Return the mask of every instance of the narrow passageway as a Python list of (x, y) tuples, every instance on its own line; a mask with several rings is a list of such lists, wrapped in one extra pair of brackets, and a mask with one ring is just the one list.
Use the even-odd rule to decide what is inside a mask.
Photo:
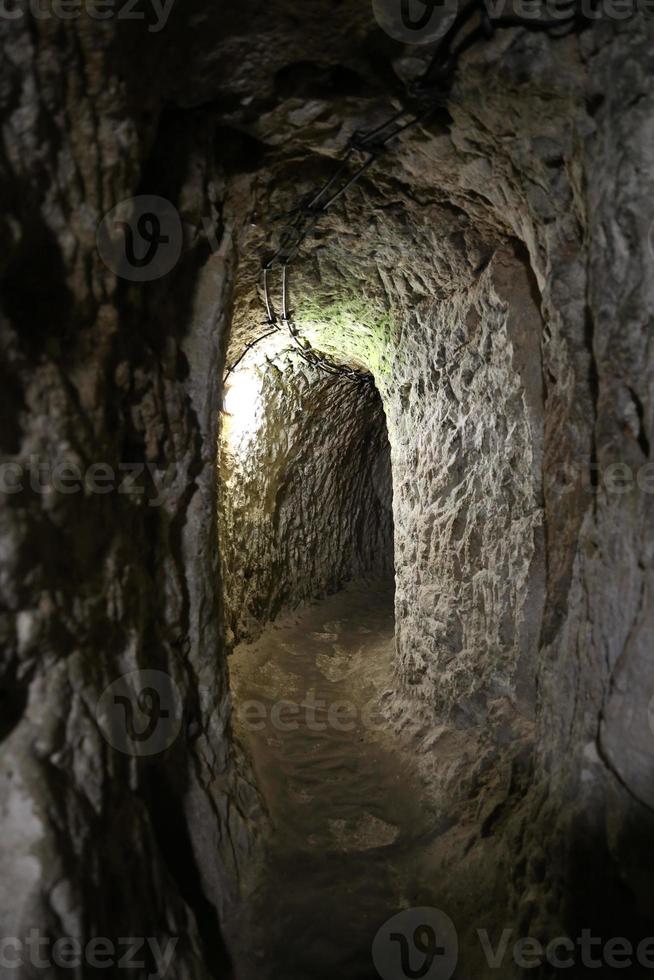
[(270, 849), (258, 896), (262, 929), (259, 952), (266, 965), (263, 975), (291, 980), (345, 977), (354, 980), (377, 976), (369, 953), (376, 930), (395, 911), (425, 899), (415, 891), (421, 843), (434, 823), (409, 756), (389, 735), (378, 705), (392, 681), (391, 668), (394, 629), (392, 584), (362, 582), (271, 623), (256, 642), (237, 647), (230, 666), (236, 718), (236, 734), (249, 752), (272, 822)]
[(539, 980), (654, 976), (654, 295), (654, 0), (198, 0), (134, 3), (0, 1), (0, 759), (0, 980), (118, 977), (139, 980)]
[[(219, 521), (225, 635), (238, 755), (267, 813), (259, 852), (248, 866), (243, 895), (248, 917), (246, 963), (236, 980), (400, 980), (443, 955), (433, 980), (467, 980), (485, 975), (488, 960), (477, 930), (498, 942), (523, 890), (514, 852), (522, 850), (526, 824), (521, 806), (532, 763), (533, 659), (542, 606), (541, 517), (538, 501), (540, 427), (537, 398), (525, 398), (525, 378), (537, 334), (524, 328), (536, 317), (528, 276), (512, 254), (501, 253), (487, 278), (460, 295), (454, 316), (466, 315), (456, 338), (446, 317), (434, 324), (437, 342), (423, 340), (418, 323), (403, 333), (373, 311), (356, 319), (354, 307), (314, 316), (314, 329), (348, 346), (355, 324), (369, 345), (346, 361), (352, 366), (375, 364), (374, 381), (362, 382), (308, 363), (277, 334), (249, 349), (227, 376), (221, 424)], [(503, 963), (503, 980), (521, 976), (509, 961)], [(234, 309), (237, 322), (249, 307), (239, 301)], [(444, 386), (439, 372), (448, 364), (450, 381)], [(466, 950), (456, 974), (457, 948)]]

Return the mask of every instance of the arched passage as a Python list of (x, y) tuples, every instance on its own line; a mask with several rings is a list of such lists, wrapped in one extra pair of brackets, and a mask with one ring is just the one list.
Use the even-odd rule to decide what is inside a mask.
[[(0, 797), (5, 823), (0, 915), (11, 944), (38, 929), (52, 941), (132, 935), (176, 943), (174, 970), (199, 980), (221, 972), (214, 957), (218, 918), (239, 980), (253, 949), (238, 891), (253, 864), (263, 820), (251, 774), (232, 742), (217, 570), (224, 540), (216, 534), (217, 428), (226, 344), (237, 354), (259, 331), (258, 273), (277, 215), (311, 199), (359, 134), (422, 98), (415, 86), (431, 54), (385, 37), (370, 4), (280, 1), (262, 14), (258, 1), (167, 5), (171, 29), (118, 16), (100, 24), (82, 15), (60, 30), (56, 18), (13, 14), (4, 26), (2, 163), (7, 202), (0, 259), (4, 489), (0, 497), (4, 731)], [(393, 467), (398, 651), (383, 708), (388, 736), (411, 744), (433, 812), (425, 851), (383, 915), (431, 902), (450, 915), (459, 934), (459, 975), (479, 979), (498, 975), (479, 948), (478, 926), (497, 950), (504, 929), (544, 944), (564, 935), (578, 951), (580, 932), (649, 943), (653, 892), (647, 845), (652, 836), (652, 350), (652, 24), (641, 10), (585, 19), (572, 34), (534, 32), (512, 20), (489, 38), (482, 4), (470, 4), (475, 23), (452, 78), (425, 94), (438, 110), (402, 136), (319, 221), (290, 272), (294, 320), (315, 347), (373, 372), (387, 419)], [(154, 669), (166, 672), (179, 692), (174, 744), (153, 759), (119, 752), (107, 739), (98, 705), (118, 678)], [(229, 546), (243, 621), (228, 607), (233, 637), (250, 632), (304, 591), (292, 549), (297, 514), (331, 540), (321, 514), (283, 506), (284, 541), (273, 526), (260, 538), (260, 557), (275, 556), (274, 578), (254, 577), (235, 543)], [(133, 279), (100, 255), (96, 235), (120, 201), (142, 202), (155, 194), (180, 218), (176, 234), (158, 239), (179, 252), (169, 273)], [(304, 567), (312, 587), (327, 591), (355, 566), (331, 545), (326, 563), (314, 547)], [(349, 896), (345, 881), (342, 906), (358, 917), (361, 895)], [(155, 223), (146, 222), (141, 255), (149, 252)], [(44, 487), (38, 473), (65, 465)]]
[[(290, 977), (324, 976), (309, 969), (314, 944), (321, 948), (326, 977), (360, 960), (363, 977), (374, 927), (388, 909), (400, 908), (399, 883), (436, 907), (467, 902), (466, 868), (501, 861), (504, 844), (488, 834), (495, 813), (519, 805), (521, 782), (511, 783), (532, 751), (537, 653), (544, 593), (541, 449), (543, 408), (539, 363), (540, 309), (528, 265), (520, 251), (502, 245), (479, 272), (461, 267), (458, 285), (439, 301), (409, 303), (402, 289), (404, 269), (389, 279), (397, 291), (385, 312), (374, 298), (352, 302), (352, 290), (326, 298), (307, 281), (298, 302), (299, 332), (335, 361), (372, 371), (376, 387), (326, 374), (290, 352), (290, 337), (282, 330), (253, 347), (228, 378), (221, 438), (221, 531), (228, 645), (237, 649), (230, 663), (237, 739), (245, 745), (271, 818), (269, 866), (261, 872), (253, 904), (270, 901), (275, 882), (290, 880), (273, 920), (263, 923), (259, 940), (273, 971)], [(354, 922), (343, 912), (341, 878), (329, 874), (338, 861), (366, 911)], [(369, 586), (392, 573), (395, 581), (395, 623), (390, 610), (392, 592)], [(491, 879), (487, 887), (509, 899), (510, 882)], [(454, 859), (465, 869), (459, 880), (444, 871)], [(416, 249), (413, 263), (427, 274), (427, 254)], [(344, 730), (335, 703), (352, 724)]]
[(296, 607), (300, 602), (324, 596), (357, 579), (393, 579), (393, 527), (390, 455), (385, 416), (380, 397), (373, 385), (356, 385), (347, 378), (325, 374), (286, 350), (279, 336), (270, 344), (254, 349), (228, 379), (222, 419), (220, 462), (221, 478), (220, 511), (225, 605), (230, 643), (253, 637), (283, 609)]

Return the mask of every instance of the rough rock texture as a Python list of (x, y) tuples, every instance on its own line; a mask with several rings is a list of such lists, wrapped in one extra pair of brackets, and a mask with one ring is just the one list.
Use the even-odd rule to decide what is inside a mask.
[[(145, 287), (119, 281), (102, 263), (95, 248), (95, 229), (105, 210), (139, 189), (185, 197), (188, 205), (211, 217), (205, 166), (188, 172), (195, 136), (172, 112), (158, 119), (161, 98), (155, 67), (160, 50), (154, 37), (137, 74), (126, 68), (143, 39), (124, 28), (118, 44), (114, 24), (31, 22), (3, 19), (3, 139), (0, 155), (3, 193), (1, 279), (3, 477), (22, 480), (23, 492), (0, 495), (3, 733), (0, 797), (3, 829), (0, 917), (4, 936), (22, 939), (34, 928), (46, 937), (154, 937), (162, 943), (176, 935), (175, 974), (181, 977), (225, 976), (227, 958), (222, 937), (237, 906), (239, 859), (248, 857), (260, 819), (257, 797), (240, 770), (228, 738), (229, 708), (221, 632), (215, 502), (215, 460), (225, 320), (233, 260), (232, 240), (219, 221), (215, 225), (219, 248), (214, 255), (190, 242), (183, 262), (167, 280)], [(169, 751), (142, 759), (115, 750), (103, 739), (98, 721), (98, 698), (122, 674), (140, 668), (166, 671), (177, 689), (180, 733)], [(148, 64), (152, 86), (147, 93), (138, 77)], [(68, 464), (63, 491), (52, 468)]]
[[(343, 254), (343, 240), (337, 235), (320, 255), (320, 279), (293, 270), (293, 296), (302, 333), (334, 355), (373, 369), (385, 408), (392, 461), (396, 588), (396, 683), (382, 701), (391, 729), (404, 732), (413, 742), (438, 813), (436, 842), (423, 857), (424, 866), (415, 871), (416, 889), (453, 917), (460, 932), (462, 970), (482, 971), (475, 931), (481, 925), (501, 931), (515, 916), (510, 852), (515, 843), (506, 834), (493, 832), (501, 814), (506, 821), (524, 789), (535, 737), (536, 671), (545, 589), (542, 481), (543, 403), (539, 341), (542, 326), (538, 293), (520, 248), (508, 242), (492, 248), (459, 216), (434, 204), (421, 213), (410, 203), (387, 210), (377, 206), (374, 238), (355, 234), (366, 204), (362, 201), (347, 207), (347, 260)], [(312, 303), (304, 314), (301, 290), (311, 291)], [(406, 261), (396, 261), (397, 241)], [(447, 871), (457, 861), (457, 876)]]
[[(215, 465), (221, 378), (229, 329), (232, 359), (263, 328), (255, 275), (275, 215), (331, 171), (350, 134), (387, 116), (424, 53), (396, 46), (377, 29), (366, 4), (291, 3), (175, 6), (168, 28), (152, 35), (143, 23), (3, 19), (2, 253), (3, 459), (150, 464), (154, 471), (141, 494), (4, 493), (1, 498), (3, 641), (3, 927), (13, 935), (38, 925), (52, 935), (181, 935), (176, 975), (198, 977), (222, 970), (216, 914), (238, 950), (229, 918), (237, 866), (248, 868), (259, 804), (229, 738), (229, 706), (220, 623)], [(650, 934), (653, 884), (644, 845), (652, 831), (652, 498), (644, 473), (652, 440), (652, 248), (654, 23), (643, 16), (595, 23), (580, 36), (557, 40), (508, 30), (465, 56), (447, 110), (367, 173), (307, 244), (291, 273), (292, 302), (301, 331), (334, 356), (373, 371), (387, 417), (393, 470), (398, 658), (389, 718), (413, 732), (440, 801), (441, 902), (460, 930), (463, 975), (485, 976), (474, 950), (474, 929), (487, 925), (545, 938), (593, 926), (605, 936)], [(136, 192), (165, 194), (187, 221), (187, 249), (174, 274), (146, 288), (119, 282), (100, 263), (94, 241), (98, 220), (117, 201)], [(184, 702), (184, 731), (170, 751), (149, 764), (114, 753), (99, 736), (94, 707), (106, 683), (136, 666), (168, 670)], [(248, 620), (299, 597), (296, 558), (282, 588), (258, 571)], [(342, 553), (314, 570), (320, 588), (352, 567)], [(230, 566), (234, 595), (242, 594), (247, 555)], [(283, 481), (291, 514), (300, 486), (291, 472)], [(366, 420), (358, 409), (348, 414), (354, 446)], [(308, 427), (326, 444), (342, 445), (334, 429)], [(329, 384), (309, 386), (328, 405), (338, 397)]]
[[(254, 372), (255, 388), (248, 391), (257, 409), (249, 427), (243, 432), (237, 412), (247, 410), (239, 403), (234, 416), (223, 417), (221, 465), (221, 533), (226, 615), (236, 640), (252, 636), (282, 608), (334, 591), (353, 577), (390, 577), (393, 565), (390, 457), (385, 419), (379, 395), (371, 385), (360, 389), (347, 379), (335, 380), (295, 357), (276, 366), (273, 362)], [(245, 367), (231, 375), (230, 383), (237, 391), (243, 375), (250, 377)]]
[[(543, 600), (542, 543), (538, 455), (542, 424), (539, 380), (528, 372), (537, 351), (540, 318), (530, 296), (525, 272), (518, 263), (497, 257), (479, 281), (406, 324), (389, 369), (392, 382), (385, 384), (393, 458), (397, 536), (396, 621), (399, 669), (407, 684), (442, 715), (458, 713), (480, 723), (486, 717), (489, 698), (521, 695), (533, 700), (533, 669)], [(501, 299), (493, 288), (497, 268), (501, 279), (515, 281)], [(529, 417), (529, 398), (533, 398), (533, 417)]]
[[(393, 469), (397, 598), (398, 686), (389, 716), (417, 730), (447, 818), (460, 826), (442, 836), (443, 881), (457, 864), (440, 894), (463, 931), (464, 969), (484, 970), (474, 959), (474, 928), (483, 923), (546, 939), (562, 932), (575, 937), (591, 924), (604, 935), (648, 936), (650, 874), (643, 869), (642, 842), (651, 831), (651, 669), (644, 664), (649, 618), (651, 492), (646, 482), (651, 440), (651, 219), (652, 19), (633, 17), (626, 22), (600, 22), (576, 38), (553, 42), (539, 35), (506, 32), (465, 58), (448, 107), (452, 120), (439, 119), (376, 165), (324, 222), (291, 271), (291, 302), (300, 330), (318, 347), (374, 372), (387, 414)], [(360, 99), (333, 92), (316, 65), (288, 68), (283, 103), (248, 126), (270, 148), (246, 209), (260, 225), (245, 230), (241, 247), (253, 254), (265, 244), (260, 222), (315, 186), (333, 167), (324, 158), (339, 152), (368, 104), (367, 126), (384, 117), (361, 63)], [(253, 335), (256, 264), (242, 267), (235, 303), (234, 350)], [(393, 65), (400, 76), (411, 66), (399, 57)]]

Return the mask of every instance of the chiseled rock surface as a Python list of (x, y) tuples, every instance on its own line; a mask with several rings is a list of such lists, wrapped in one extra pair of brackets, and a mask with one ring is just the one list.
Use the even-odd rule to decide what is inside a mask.
[[(176, 976), (200, 977), (223, 969), (217, 918), (237, 959), (248, 929), (234, 926), (236, 879), (252, 865), (260, 808), (245, 765), (231, 743), (220, 595), (215, 469), (222, 373), (230, 325), (230, 359), (262, 328), (255, 276), (274, 216), (329, 173), (352, 132), (383, 119), (402, 94), (408, 55), (383, 36), (362, 4), (332, 5), (275, 0), (262, 16), (253, 0), (210, 7), (176, 4), (167, 28), (153, 35), (142, 23), (3, 20), (2, 256), (2, 454), (11, 461), (128, 462), (150, 467), (139, 494), (4, 493), (0, 502), (3, 692), (3, 926), (14, 935), (37, 925), (50, 935), (184, 935), (176, 954)], [(291, 271), (291, 300), (300, 327), (316, 345), (374, 374), (387, 418), (393, 475), (397, 590), (397, 685), (388, 697), (388, 715), (417, 741), (442, 808), (434, 863), (444, 871), (441, 903), (459, 926), (464, 949), (477, 927), (510, 925), (541, 939), (593, 926), (607, 936), (649, 934), (653, 881), (642, 854), (652, 831), (652, 495), (643, 474), (652, 441), (652, 216), (653, 21), (635, 16), (559, 41), (507, 30), (464, 58), (448, 109), (377, 164), (320, 226)], [(94, 250), (97, 221), (118, 201), (137, 192), (162, 194), (177, 204), (186, 225), (186, 249), (174, 273), (147, 288), (116, 281)], [(164, 669), (173, 679), (184, 704), (183, 729), (170, 750), (148, 762), (114, 752), (99, 733), (95, 706), (107, 683), (135, 667)], [(263, 617), (298, 594), (297, 560), (281, 585), (258, 569), (251, 595)], [(322, 583), (354, 568), (329, 535), (329, 560), (314, 571)], [(379, 413), (347, 415), (352, 447), (369, 421), (379, 427)], [(334, 410), (319, 437), (338, 448), (343, 437), (328, 425), (345, 417)], [(286, 481), (284, 513), (292, 515), (300, 484)], [(233, 594), (243, 595), (243, 569), (230, 562)], [(338, 395), (306, 381), (326, 406)], [(309, 396), (296, 378), (293, 406)], [(297, 439), (319, 436), (306, 421)], [(286, 391), (270, 394), (286, 410)]]
[[(261, 820), (259, 801), (227, 735), (230, 712), (221, 636), (215, 501), (215, 459), (224, 327), (233, 260), (232, 236), (217, 219), (218, 249), (210, 258), (190, 241), (184, 260), (168, 279), (145, 287), (119, 281), (101, 262), (95, 247), (96, 228), (105, 211), (146, 183), (172, 197), (183, 184), (188, 207), (211, 217), (206, 169), (185, 174), (193, 139), (180, 120), (158, 118), (163, 99), (158, 75), (161, 41), (153, 35), (143, 49), (143, 25), (23, 19), (2, 21), (2, 238), (2, 455), (22, 477), (25, 492), (0, 494), (3, 728), (0, 801), (3, 829), (0, 915), (4, 937), (25, 938), (33, 928), (49, 939), (136, 936), (166, 942), (177, 935), (173, 972), (181, 978), (226, 974), (223, 943), (230, 940), (230, 915), (237, 914), (240, 870), (249, 858)], [(115, 750), (102, 735), (98, 712), (99, 696), (119, 676), (141, 668), (168, 673), (176, 689), (177, 738), (167, 751), (141, 758)], [(53, 489), (53, 466), (72, 466), (74, 492)], [(108, 467), (97, 491), (80, 483), (98, 463)], [(135, 492), (118, 492), (126, 476), (125, 463), (134, 467)], [(166, 186), (157, 165), (164, 153)]]
[(232, 376), (236, 391), (243, 375), (256, 379), (249, 395), (256, 407), (244, 428), (237, 413), (247, 414), (247, 405), (238, 405), (233, 418), (224, 415), (220, 469), (221, 549), (227, 620), (236, 640), (253, 636), (282, 609), (334, 591), (353, 578), (391, 577), (393, 566), (390, 456), (384, 413), (379, 395), (372, 386), (359, 387), (348, 379), (327, 376), (295, 356), (283, 358), (279, 365), (264, 363), (262, 372), (244, 367)]
[[(446, 815), (457, 827), (442, 835), (442, 868), (458, 868), (443, 887), (443, 906), (458, 911), (472, 945), (480, 919), (542, 939), (592, 926), (605, 935), (647, 936), (651, 914), (651, 877), (643, 866), (642, 843), (651, 832), (652, 672), (646, 661), (651, 629), (651, 486), (647, 482), (652, 426), (651, 362), (652, 276), (652, 19), (635, 17), (598, 23), (581, 35), (554, 42), (538, 34), (503, 32), (464, 59), (448, 106), (451, 120), (438, 118), (379, 161), (323, 222), (290, 270), (291, 304), (301, 331), (319, 347), (374, 372), (387, 415), (393, 472), (397, 597), (398, 685), (388, 704), (389, 716), (420, 740)], [(267, 162), (251, 186), (231, 337), (236, 352), (252, 335), (257, 262), (272, 216), (323, 180), (352, 130), (384, 118), (378, 90), (360, 62), (360, 96), (322, 92), (322, 115), (308, 68), (285, 74), (286, 100), (250, 124)]]

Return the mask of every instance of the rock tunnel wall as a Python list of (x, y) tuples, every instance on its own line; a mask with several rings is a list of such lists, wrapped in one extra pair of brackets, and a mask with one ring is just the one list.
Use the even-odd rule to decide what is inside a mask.
[[(238, 11), (252, 29), (246, 38), (229, 3), (207, 25), (176, 8), (169, 34), (143, 36), (141, 26), (2, 21), (4, 136), (0, 157), (6, 189), (2, 218), (3, 457), (26, 468), (31, 458), (144, 466), (148, 479), (141, 494), (2, 493), (3, 861), (3, 926), (16, 936), (36, 925), (49, 935), (187, 935), (176, 957), (177, 976), (203, 977), (224, 955), (211, 941), (230, 918), (232, 882), (250, 859), (259, 803), (229, 739), (229, 706), (222, 646), (215, 471), (220, 385), (229, 320), (235, 351), (251, 336), (257, 261), (270, 227), (262, 221), (330, 171), (353, 129), (388, 113), (388, 96), (412, 65), (388, 52), (357, 5), (345, 5), (334, 29), (319, 2), (305, 5), (316, 41), (305, 41), (293, 5), (262, 23), (246, 3)], [(298, 320), (318, 345), (374, 371), (386, 411), (393, 458), (400, 660), (403, 698), (428, 706), (423, 740), (443, 793), (438, 830), (446, 844), (441, 904), (472, 924), (517, 924), (522, 934), (545, 937), (597, 925), (609, 936), (651, 932), (652, 877), (642, 857), (652, 830), (652, 756), (648, 709), (652, 688), (652, 493), (636, 477), (650, 461), (652, 432), (651, 120), (654, 116), (652, 21), (632, 17), (561, 41), (506, 31), (465, 59), (449, 104), (450, 118), (417, 135), (358, 186), (320, 230), (309, 259), (293, 277)], [(100, 264), (95, 247), (96, 223), (120, 198), (139, 192), (164, 194), (176, 203), (189, 227), (183, 259), (171, 277), (142, 288), (119, 282)], [(183, 696), (184, 728), (172, 751), (150, 763), (111, 751), (100, 736), (95, 712), (99, 696), (116, 675), (144, 666), (167, 670)], [(286, 70), (301, 59), (353, 66), (336, 87), (329, 72)], [(324, 311), (348, 309), (335, 337), (303, 302), (308, 296)], [(248, 152), (234, 154), (217, 124), (246, 133)], [(530, 259), (510, 257), (517, 238)]]
[[(234, 259), (233, 242), (220, 217), (221, 182), (208, 186), (206, 153), (202, 167), (187, 169), (202, 132), (173, 112), (161, 117), (160, 45), (142, 51), (142, 35), (113, 21), (102, 28), (83, 20), (63, 30), (56, 20), (2, 19), (3, 133), (0, 161), (3, 182), (1, 286), (3, 492), (0, 496), (2, 639), (2, 758), (0, 792), (3, 833), (0, 900), (1, 935), (24, 940), (33, 928), (49, 939), (151, 937), (163, 945), (176, 935), (175, 974), (181, 977), (225, 976), (230, 920), (261, 818), (258, 798), (230, 743), (225, 659), (221, 657), (221, 616), (216, 525), (216, 444), (226, 320)], [(168, 279), (149, 285), (122, 282), (100, 261), (95, 243), (96, 224), (114, 203), (140, 191), (185, 199), (189, 223), (210, 217), (218, 245), (212, 255), (189, 231), (183, 261)], [(156, 669), (171, 677), (178, 733), (170, 749), (144, 756), (112, 747), (99, 720), (102, 692), (123, 674)], [(150, 75), (145, 93), (141, 71)]]
[[(405, 689), (444, 719), (458, 717), (468, 725), (485, 726), (491, 701), (522, 700), (532, 719), (535, 701), (535, 671), (545, 589), (542, 466), (544, 414), (540, 340), (542, 330), (541, 299), (525, 249), (506, 235), (502, 240), (472, 228), (463, 211), (432, 203), (421, 209), (384, 174), (371, 194), (345, 203), (346, 220), (334, 219), (333, 234), (321, 242), (316, 268), (309, 263), (292, 270), (291, 293), (301, 332), (319, 348), (373, 372), (385, 409), (391, 450), (395, 543), (397, 670)], [(374, 235), (362, 236), (355, 229), (366, 220), (374, 225)], [(236, 331), (239, 327), (239, 302), (235, 303)]]
[[(636, 867), (634, 843), (651, 823), (648, 800), (638, 792), (636, 771), (651, 773), (651, 730), (644, 717), (653, 681), (648, 670), (630, 690), (633, 707), (617, 721), (611, 709), (620, 698), (627, 662), (635, 668), (647, 626), (642, 603), (650, 573), (637, 542), (653, 501), (641, 477), (647, 472), (652, 416), (645, 322), (651, 325), (653, 302), (647, 209), (643, 195), (653, 173), (649, 129), (653, 94), (646, 64), (651, 64), (652, 21), (637, 18), (621, 27), (605, 24), (581, 45), (581, 65), (562, 48), (558, 54), (561, 91), (552, 101), (554, 68), (535, 41), (526, 44), (540, 65), (533, 83), (540, 110), (528, 100), (512, 99), (512, 122), (498, 126), (492, 98), (485, 102), (473, 69), (465, 84), (468, 99), (476, 90), (479, 108), (461, 114), (456, 142), (469, 158), (462, 182), (493, 201), (527, 246), (543, 300), (542, 367), (545, 405), (542, 480), (545, 528), (545, 606), (536, 669), (537, 694), (535, 772), (528, 824), (516, 823), (516, 836), (526, 860), (526, 872), (514, 875), (516, 919), (533, 935), (551, 935), (552, 920), (573, 936), (590, 920), (606, 935), (646, 935), (651, 905)], [(495, 117), (495, 136), (486, 144), (470, 126), (477, 113), (488, 122)], [(625, 491), (615, 479), (615, 463), (632, 476)], [(567, 125), (561, 125), (558, 98), (571, 99)], [(493, 160), (491, 175), (477, 155)]]
[(400, 343), (390, 359), (389, 384), (384, 385), (393, 455), (397, 562), (396, 623), (399, 668), (405, 684), (443, 716), (453, 715), (472, 724), (488, 723), (490, 703), (525, 697), (533, 710), (535, 662), (543, 600), (543, 521), (540, 480), (543, 410), (538, 369), (540, 313), (530, 289), (528, 270), (509, 253), (498, 253), (478, 281), (416, 317), (406, 310)]
[[(400, 690), (388, 711), (400, 726), (422, 700), (425, 757), (432, 761), (444, 808), (471, 832), (464, 846), (448, 835), (458, 855), (457, 881), (443, 886), (442, 907), (465, 909), (469, 887), (488, 921), (510, 918), (525, 936), (575, 935), (591, 921), (608, 935), (646, 934), (651, 904), (637, 865), (638, 841), (650, 826), (651, 731), (646, 714), (654, 678), (643, 662), (648, 626), (650, 564), (645, 543), (652, 499), (645, 483), (651, 443), (651, 205), (652, 20), (635, 17), (621, 24), (601, 23), (581, 37), (554, 44), (540, 36), (498, 37), (466, 61), (448, 106), (452, 118), (378, 165), (321, 224), (312, 253), (290, 270), (292, 301), (300, 331), (318, 347), (374, 372), (388, 420), (393, 470)], [(331, 173), (322, 155), (337, 154), (361, 117), (338, 102), (349, 123), (338, 128), (337, 96), (318, 93), (301, 115), (302, 79), (274, 112), (275, 144), (291, 138), (307, 147), (306, 169), (277, 157), (258, 182), (250, 204), (259, 215), (280, 211)], [(272, 118), (263, 117), (250, 130), (263, 143), (271, 137)], [(242, 237), (243, 252), (264, 247), (256, 226)], [(239, 290), (254, 296), (254, 274), (245, 266)], [(375, 91), (368, 90), (368, 126), (375, 124)], [(398, 58), (396, 73), (412, 67)]]
[[(393, 530), (390, 456), (384, 413), (377, 390), (370, 386), (362, 388), (343, 378), (333, 378), (288, 355), (278, 367), (272, 364), (261, 370), (252, 396), (258, 407), (248, 431), (241, 431), (238, 416), (224, 415), (221, 445), (221, 535), (226, 614), (235, 638), (251, 637), (283, 607), (333, 592), (353, 577), (390, 577), (393, 573)], [(239, 385), (239, 371), (233, 375), (233, 385)]]

